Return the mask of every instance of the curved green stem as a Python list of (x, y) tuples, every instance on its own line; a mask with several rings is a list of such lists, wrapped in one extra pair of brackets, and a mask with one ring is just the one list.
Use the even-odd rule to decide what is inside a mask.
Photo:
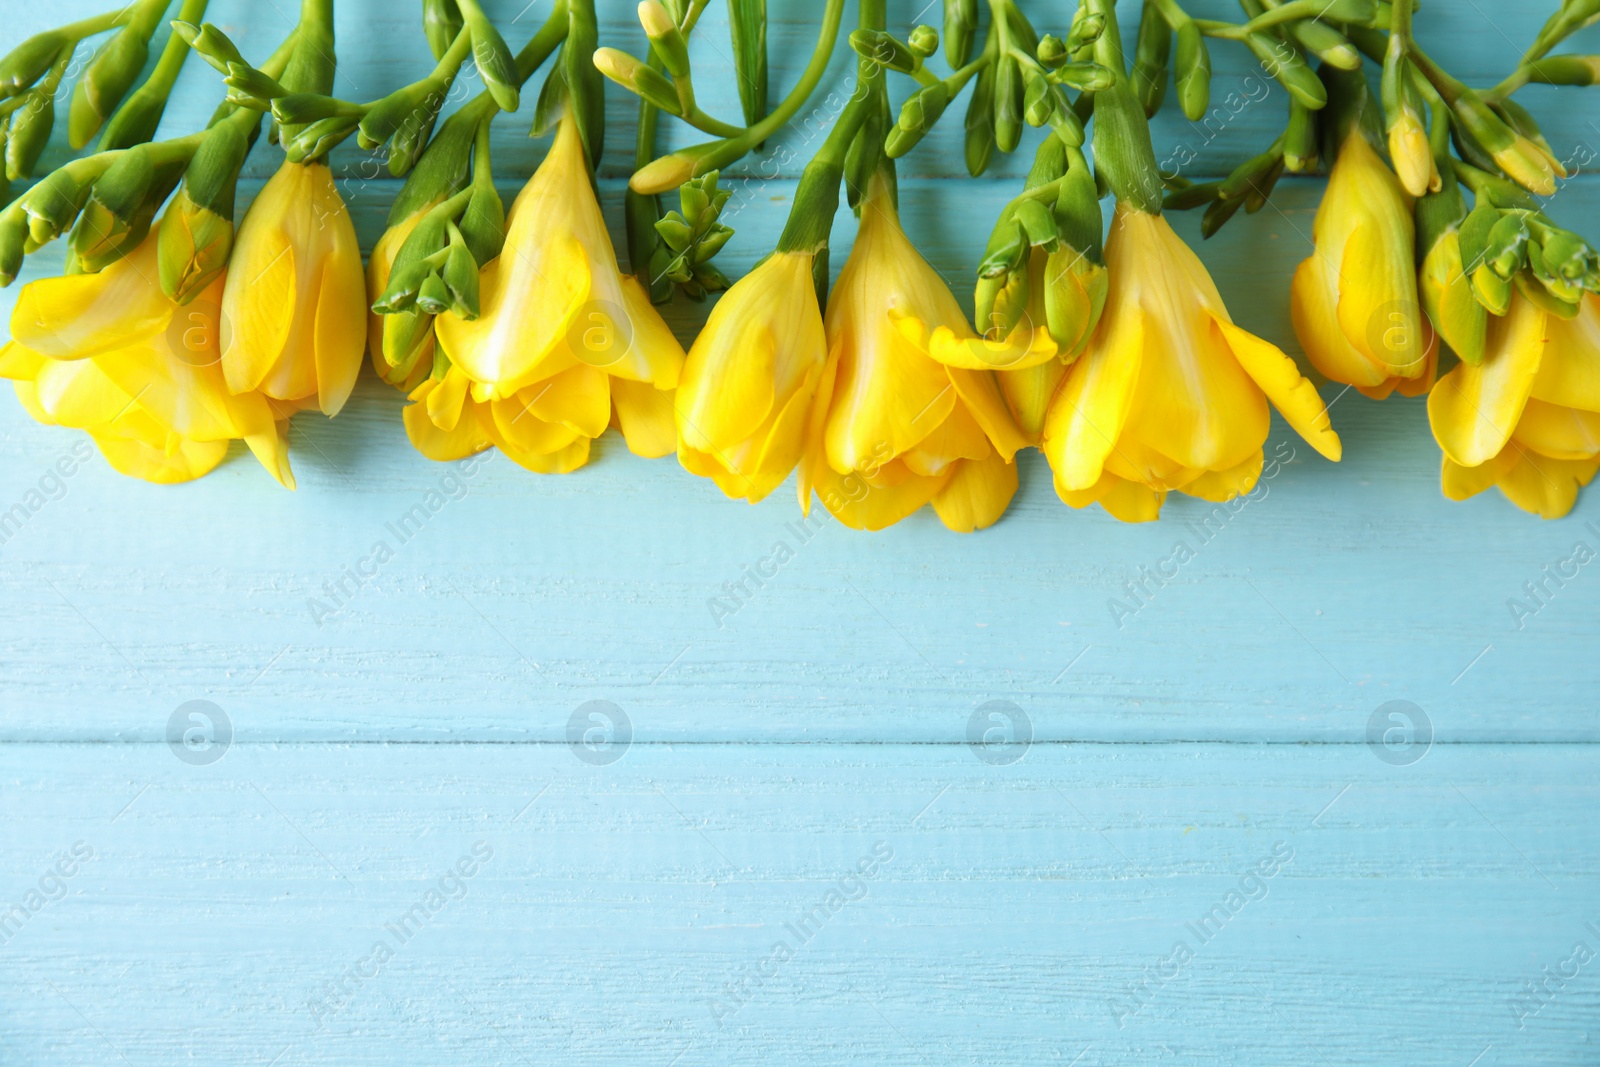
[(729, 139), (745, 146), (744, 152), (766, 140), (789, 122), (809, 98), (823, 77), (833, 52), (843, 13), (843, 0), (827, 0), (822, 27), (811, 58), (796, 85), (773, 112), (761, 121), (737, 134)]

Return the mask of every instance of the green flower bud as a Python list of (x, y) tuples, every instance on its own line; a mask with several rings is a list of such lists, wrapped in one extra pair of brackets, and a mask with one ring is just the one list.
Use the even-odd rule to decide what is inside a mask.
[[(441, 277), (451, 296), (452, 309), (463, 318), (468, 320), (477, 319), (479, 312), (479, 266), (458, 233), (451, 243)], [(419, 305), (423, 302), (419, 295)]]
[(1072, 62), (1064, 65), (1059, 69), (1057, 76), (1061, 82), (1085, 92), (1098, 92), (1108, 88), (1114, 83), (1115, 75), (1107, 68), (1092, 62)]
[(384, 314), (382, 325), (382, 354), (386, 365), (401, 372), (396, 375), (384, 374), (385, 379), (392, 383), (405, 381), (428, 345), (433, 329), (433, 317), (416, 310)]
[(1474, 296), (1491, 314), (1504, 317), (1509, 311), (1512, 288), (1510, 280), (1499, 276), (1489, 266), (1484, 265), (1471, 272), (1471, 282)]
[[(360, 115), (359, 108), (334, 98), (316, 93), (305, 93), (295, 92), (271, 99), (271, 112), (281, 125), (305, 125), (336, 116)], [(378, 111), (401, 94), (393, 94), (372, 109)], [(409, 102), (402, 97), (399, 102), (402, 110)]]
[(36, 89), (28, 93), (22, 106), (13, 113), (5, 146), (5, 175), (8, 180), (19, 180), (31, 177), (35, 166), (47, 143), (52, 130), (55, 117), (54, 99), (51, 95)]
[(1230, 199), (1219, 199), (1211, 203), (1202, 216), (1201, 230), (1203, 239), (1208, 239), (1221, 229), (1245, 203), (1245, 198), (1239, 197)]
[(911, 94), (901, 108), (895, 126), (891, 129), (885, 144), (885, 152), (892, 158), (898, 158), (910, 150), (937, 122), (948, 105), (950, 97), (947, 85), (942, 81)]
[(1048, 79), (1031, 68), (1025, 68), (1024, 119), (1028, 125), (1036, 127), (1044, 125), (1052, 117), (1058, 102), (1054, 87)]
[(952, 68), (962, 67), (968, 62), (978, 23), (978, 0), (944, 0), (944, 39), (946, 60)]
[(1293, 21), (1287, 25), (1288, 35), (1309, 53), (1332, 67), (1345, 70), (1359, 70), (1363, 62), (1363, 55), (1344, 35), (1318, 18)]
[(938, 49), (939, 41), (938, 32), (932, 27), (924, 24), (920, 24), (913, 29), (908, 40), (908, 45), (913, 54), (920, 59), (930, 58)]
[(431, 141), (426, 145), (392, 205), (386, 224), (392, 228), (418, 212), (425, 210), (463, 189), (468, 182), (475, 138), (479, 120), (467, 111), (458, 111), (444, 121)]
[(231, 217), (194, 203), (186, 190), (180, 190), (164, 213), (158, 231), (158, 274), (163, 293), (180, 304), (188, 304), (226, 269), (234, 237), (234, 228)]
[(657, 0), (643, 0), (638, 7), (638, 16), (647, 36), (666, 70), (674, 78), (686, 78), (692, 75), (687, 45), (682, 33), (665, 7)]
[(995, 83), (992, 65), (978, 74), (965, 119), (964, 160), (971, 177), (978, 177), (987, 169), (995, 144), (995, 134), (993, 114)]
[(25, 246), (29, 237), (27, 214), (20, 210), (6, 210), (0, 213), (0, 287), (9, 286), (21, 269), (25, 254)]
[(1266, 33), (1249, 33), (1244, 40), (1265, 69), (1296, 99), (1304, 106), (1316, 110), (1327, 104), (1327, 93), (1322, 81), (1308, 64), (1297, 48), (1275, 35)]
[(1484, 253), (1484, 262), (1500, 277), (1509, 279), (1518, 272), (1526, 261), (1530, 237), (1526, 221), (1520, 216), (1507, 214), (1502, 216), (1489, 233)]
[(37, 82), (57, 59), (62, 48), (69, 43), (57, 29), (37, 34), (25, 40), (0, 60), (0, 96), (13, 96)]
[(514, 56), (503, 38), (481, 11), (475, 1), (465, 13), (466, 23), (472, 34), (472, 46), (475, 62), (489, 92), (501, 109), (508, 112), (517, 110), (520, 99), (520, 78)]
[(1024, 88), (1020, 66), (1015, 57), (1009, 55), (1001, 58), (997, 68), (994, 101), (994, 144), (1005, 154), (1015, 149), (1020, 140), (1022, 129), (1022, 109)]
[(1158, 9), (1151, 3), (1144, 7), (1138, 31), (1134, 62), (1130, 75), (1134, 90), (1144, 108), (1147, 117), (1152, 116), (1158, 111), (1165, 94), (1168, 75), (1168, 60), (1171, 43), (1172, 31)]
[(129, 90), (148, 59), (148, 38), (131, 24), (115, 34), (97, 51), (74, 88), (68, 115), (68, 138), (70, 146), (77, 151), (87, 145)]
[(1070, 59), (1070, 52), (1065, 43), (1052, 34), (1047, 34), (1042, 37), (1036, 50), (1036, 57), (1041, 64), (1051, 69), (1059, 68)]
[(1190, 121), (1198, 121), (1206, 112), (1209, 106), (1209, 92), (1211, 76), (1211, 64), (1208, 50), (1198, 26), (1191, 20), (1186, 20), (1176, 28), (1175, 91), (1181, 110)]
[[(280, 82), (244, 63), (229, 64), (228, 74), (223, 83), (228, 87), (228, 102), (255, 110), (270, 110), (276, 100), (293, 95), (287, 87), (288, 75)], [(311, 91), (302, 95), (324, 99), (330, 99), (320, 91)]]
[(438, 315), (454, 309), (455, 305), (454, 296), (449, 287), (437, 272), (429, 269), (420, 283), (415, 300), (415, 306), (420, 310), (431, 315)]
[(1575, 86), (1589, 86), (1600, 82), (1600, 55), (1562, 55), (1546, 57), (1531, 64), (1531, 74), (1530, 81), (1540, 84)]
[(1189, 183), (1180, 178), (1173, 181), (1184, 183), (1176, 188), (1170, 188), (1163, 199), (1163, 209), (1173, 211), (1185, 211), (1210, 204), (1219, 198), (1221, 182)]
[(156, 197), (157, 172), (147, 151), (133, 150), (118, 158), (94, 184), (70, 237), (70, 247), (86, 271), (92, 273), (119, 259), (141, 241), (147, 233), (156, 208), (165, 195), (165, 189)]
[(221, 74), (228, 75), (232, 65), (248, 66), (241, 53), (225, 33), (212, 24), (206, 23), (199, 25), (180, 20), (172, 23), (173, 31), (184, 39), (197, 54)]
[(147, 91), (142, 87), (130, 96), (125, 104), (116, 111), (104, 128), (98, 146), (99, 151), (123, 149), (147, 142), (154, 138), (167, 104), (167, 96)]
[(769, 79), (767, 49), (767, 0), (728, 0), (727, 9), (736, 83), (746, 124), (754, 125), (767, 115)]
[(904, 73), (912, 73), (921, 67), (921, 60), (905, 43), (883, 30), (857, 29), (850, 34), (849, 41), (852, 48), (862, 57), (889, 69)]
[(1283, 140), (1283, 152), (1285, 165), (1289, 172), (1297, 174), (1314, 173), (1319, 165), (1318, 135), (1316, 113), (1291, 98), (1289, 118)]
[(423, 27), (432, 55), (436, 62), (444, 56), (463, 28), (463, 19), (455, 0), (423, 0)]
[(359, 119), (352, 115), (338, 115), (317, 121), (305, 126), (281, 126), (285, 154), (290, 161), (295, 163), (312, 162), (322, 158), (357, 129)]
[(17, 204), (26, 215), (30, 242), (35, 247), (44, 245), (67, 231), (77, 217), (90, 192), (89, 186), (75, 178), (68, 168), (62, 167), (52, 172), (20, 197)]
[(1091, 12), (1086, 5), (1079, 8), (1079, 13), (1072, 25), (1066, 45), (1069, 53), (1075, 53), (1080, 50), (1092, 46), (1104, 32), (1105, 18), (1100, 12)]
[(487, 264), (501, 254), (505, 238), (505, 214), (502, 200), (490, 181), (477, 183), (459, 222), (459, 230), (471, 255), (478, 264)]

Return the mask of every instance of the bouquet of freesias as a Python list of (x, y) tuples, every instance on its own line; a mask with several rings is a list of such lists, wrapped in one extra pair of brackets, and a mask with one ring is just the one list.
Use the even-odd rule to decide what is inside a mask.
[[(312, 408), (337, 416), (365, 364), (405, 397), (397, 422), (423, 457), (452, 461), (493, 447), (539, 474), (575, 471), (609, 428), (639, 457), (666, 457), (752, 504), (793, 478), (802, 511), (820, 505), (848, 527), (880, 530), (929, 505), (947, 528), (966, 533), (998, 522), (1017, 490), (1019, 452), (1042, 451), (1062, 501), (1132, 522), (1156, 519), (1170, 491), (1220, 503), (1252, 490), (1260, 477), (1272, 410), (1328, 461), (1343, 451), (1315, 379), (1374, 398), (1424, 396), (1450, 499), (1496, 487), (1525, 511), (1561, 517), (1600, 467), (1600, 250), (1553, 219), (1548, 200), (1570, 171), (1515, 94), (1526, 85), (1588, 86), (1600, 79), (1600, 58), (1560, 52), (1570, 36), (1600, 19), (1600, 0), (1562, 0), (1498, 85), (1468, 86), (1419, 44), (1415, 0), (1241, 0), (1236, 21), (1196, 17), (1178, 0), (1096, 0), (1054, 6), (1007, 0), (944, 0), (942, 28), (894, 23), (885, 0), (859, 0), (848, 32), (843, 0), (818, 4), (815, 43), (792, 87), (770, 92), (765, 0), (726, 0), (727, 39), (703, 50), (732, 64), (738, 115), (713, 115), (698, 102), (692, 46), (710, 0), (644, 0), (636, 6), (643, 47), (602, 44), (593, 0), (559, 0), (516, 52), (478, 0), (421, 0), (418, 20), (435, 64), (419, 78), (373, 101), (336, 97), (335, 0), (302, 0), (298, 21), (271, 53), (251, 59), (205, 16), (207, 0), (137, 0), (32, 37), (0, 59), (0, 129), (6, 185), (0, 216), (0, 283), (9, 284), (39, 247), (66, 237), (66, 270), (28, 283), (17, 297), (0, 367), (35, 420), (86, 431), (115, 470), (154, 482), (186, 482), (216, 468), (236, 439), (289, 488), (291, 417)], [(1305, 364), (1235, 323), (1201, 259), (1172, 229), (1166, 212), (1202, 209), (1202, 236), (1267, 205), (1280, 176), (1328, 173), (1308, 256), (1282, 287)], [(970, 314), (915, 246), (899, 215), (896, 167), (964, 96), (963, 162), (974, 177), (1028, 140), (1033, 164), (998, 214), (976, 269)], [(1148, 122), (1169, 99), (1193, 123), (1212, 117), (1210, 49), (1243, 48), (1287, 101), (1282, 130), (1262, 152), (1213, 180), (1194, 181), (1159, 163)], [(713, 261), (732, 235), (726, 174), (750, 156), (779, 179), (795, 154), (782, 135), (795, 124), (818, 131), (771, 253), (731, 283)], [(620, 243), (608, 232), (599, 175), (608, 81), (638, 97)], [(491, 126), (521, 108), (528, 83), (533, 136), (549, 139), (543, 159), (507, 207), (493, 173)], [(204, 128), (158, 138), (169, 96), (190, 52), (221, 74), (223, 98)], [(396, 191), (365, 266), (340, 182)], [(697, 334), (680, 340), (658, 308), (717, 295)], [(252, 151), (274, 152), (276, 171), (239, 213), (237, 191)], [(58, 96), (68, 99), (64, 159), (31, 182), (50, 147)], [(829, 246), (841, 205), (858, 217), (848, 256), (833, 264)], [(658, 155), (662, 116), (706, 138)], [(842, 86), (829, 63), (841, 51), (852, 57)]]

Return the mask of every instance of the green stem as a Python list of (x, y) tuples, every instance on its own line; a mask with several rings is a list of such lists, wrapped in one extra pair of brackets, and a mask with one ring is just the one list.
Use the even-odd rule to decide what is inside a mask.
[[(821, 81), (833, 52), (843, 13), (843, 0), (827, 0), (822, 27), (812, 55), (797, 85), (772, 113), (736, 138), (752, 147), (766, 140), (785, 125), (801, 108)], [(881, 4), (881, 0), (863, 0), (863, 12), (870, 4)]]

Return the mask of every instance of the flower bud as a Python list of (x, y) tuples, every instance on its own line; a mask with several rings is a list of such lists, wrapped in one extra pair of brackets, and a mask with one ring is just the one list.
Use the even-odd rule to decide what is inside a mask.
[(162, 291), (178, 304), (187, 304), (208, 287), (226, 268), (233, 244), (234, 226), (231, 217), (194, 203), (186, 189), (181, 189), (163, 214), (158, 233), (158, 272)]
[(892, 158), (898, 158), (910, 150), (934, 125), (942, 115), (949, 102), (949, 89), (943, 81), (914, 92), (902, 106), (895, 125), (890, 131), (885, 144), (885, 152)]
[(98, 50), (74, 88), (68, 115), (68, 140), (73, 149), (80, 149), (87, 145), (129, 90), (148, 58), (148, 39), (135, 26), (128, 26), (115, 34)]
[(472, 48), (475, 62), (489, 92), (501, 109), (508, 112), (518, 110), (521, 79), (514, 56), (503, 38), (474, 2), (465, 14), (467, 25), (472, 35)]
[(691, 72), (690, 61), (686, 42), (680, 30), (665, 7), (657, 0), (643, 0), (638, 7), (638, 17), (651, 43), (667, 72), (674, 78), (688, 78)]
[[(479, 316), (479, 265), (461, 240), (453, 239), (440, 276), (451, 294), (451, 311), (470, 322)], [(419, 295), (419, 306), (423, 302)]]
[(1531, 82), (1541, 84), (1576, 86), (1588, 86), (1600, 82), (1600, 55), (1563, 55), (1546, 57), (1530, 64)]
[(902, 73), (912, 73), (921, 67), (920, 58), (904, 43), (884, 30), (858, 29), (850, 33), (849, 42), (858, 55), (889, 69)]
[(1046, 260), (1044, 295), (1048, 330), (1069, 363), (1082, 352), (1097, 327), (1109, 289), (1109, 272), (1098, 257), (1063, 242)]
[(946, 60), (952, 68), (960, 68), (966, 64), (970, 55), (978, 23), (978, 0), (944, 0), (944, 39)]
[(1022, 131), (1022, 111), (1024, 88), (1020, 65), (1014, 56), (1007, 55), (1000, 59), (996, 73), (993, 115), (995, 145), (1004, 153), (1009, 153), (1015, 149), (1020, 140)]
[(25, 246), (29, 238), (27, 215), (21, 210), (6, 210), (0, 213), (0, 287), (9, 286), (20, 270), (24, 259)]
[(1491, 149), (1492, 158), (1508, 176), (1530, 191), (1543, 196), (1553, 195), (1556, 190), (1555, 178), (1567, 176), (1564, 168), (1548, 152), (1524, 135), (1516, 134), (1510, 144), (1498, 150)]
[(1070, 58), (1070, 53), (1065, 43), (1054, 35), (1046, 33), (1040, 40), (1035, 55), (1041, 64), (1053, 70), (1065, 64)]
[[(335, 116), (358, 114), (351, 106), (335, 98), (318, 93), (304, 92), (295, 92), (271, 99), (271, 112), (281, 125), (305, 125)], [(404, 110), (410, 103), (399, 92), (379, 102), (367, 115), (377, 113), (386, 118), (391, 117), (395, 109), (393, 104), (398, 102), (400, 110)]]
[(908, 45), (913, 54), (920, 59), (925, 59), (930, 57), (938, 50), (939, 40), (937, 31), (933, 27), (923, 24), (919, 24), (912, 31), (908, 39)]
[(1399, 180), (1408, 193), (1415, 197), (1424, 195), (1438, 184), (1439, 178), (1427, 132), (1418, 115), (1408, 109), (1403, 109), (1392, 119), (1387, 136), (1389, 153)]
[(35, 166), (47, 143), (54, 123), (55, 113), (53, 96), (37, 89), (28, 93), (22, 106), (13, 113), (5, 146), (5, 177), (13, 181), (31, 177)]
[(630, 188), (647, 195), (663, 193), (676, 188), (695, 176), (698, 163), (704, 157), (710, 154), (710, 150), (720, 146), (721, 142), (714, 142), (704, 145), (683, 149), (658, 158), (636, 171), (630, 180)]
[(1314, 173), (1320, 164), (1316, 113), (1291, 99), (1289, 120), (1284, 135), (1283, 149), (1285, 165), (1289, 172), (1297, 174)]
[(467, 249), (478, 265), (487, 264), (501, 254), (505, 238), (505, 211), (500, 197), (490, 181), (482, 181), (476, 184), (458, 225)]
[(1185, 20), (1175, 31), (1176, 46), (1175, 65), (1175, 91), (1181, 110), (1190, 121), (1198, 121), (1208, 110), (1211, 73), (1211, 64), (1208, 50), (1198, 26), (1191, 20)]
[(124, 149), (153, 140), (166, 107), (168, 97), (154, 92), (146, 92), (142, 86), (114, 113), (104, 128), (98, 146), (99, 151)]
[(1145, 4), (1139, 26), (1133, 64), (1129, 78), (1148, 118), (1158, 111), (1164, 98), (1168, 77), (1168, 64), (1172, 35), (1171, 27), (1154, 4)]
[(279, 126), (283, 132), (294, 131), (281, 141), (287, 157), (291, 163), (306, 163), (318, 161), (345, 139), (358, 127), (359, 119), (353, 115), (335, 115), (301, 127)]
[(423, 0), (423, 28), (433, 57), (437, 62), (447, 52), (463, 28), (463, 20), (456, 0)]
[(58, 29), (37, 34), (25, 40), (0, 60), (0, 96), (12, 96), (33, 85), (42, 77), (59, 55), (61, 48), (68, 43)]
[(86, 273), (93, 273), (114, 262), (140, 243), (148, 232), (156, 207), (165, 196), (165, 189), (157, 189), (157, 173), (147, 151), (133, 150), (120, 157), (94, 184), (70, 237), (70, 246)]
[(27, 216), (30, 243), (35, 247), (48, 243), (65, 232), (73, 224), (90, 192), (89, 186), (76, 179), (67, 168), (63, 167), (52, 172), (20, 197), (17, 204)]
[(241, 53), (225, 33), (209, 22), (198, 25), (178, 19), (171, 24), (175, 33), (188, 43), (197, 54), (221, 74), (228, 75), (232, 65), (247, 65)]
[(978, 73), (965, 118), (964, 161), (971, 177), (978, 177), (987, 169), (995, 144), (993, 105), (995, 82), (992, 65)]

